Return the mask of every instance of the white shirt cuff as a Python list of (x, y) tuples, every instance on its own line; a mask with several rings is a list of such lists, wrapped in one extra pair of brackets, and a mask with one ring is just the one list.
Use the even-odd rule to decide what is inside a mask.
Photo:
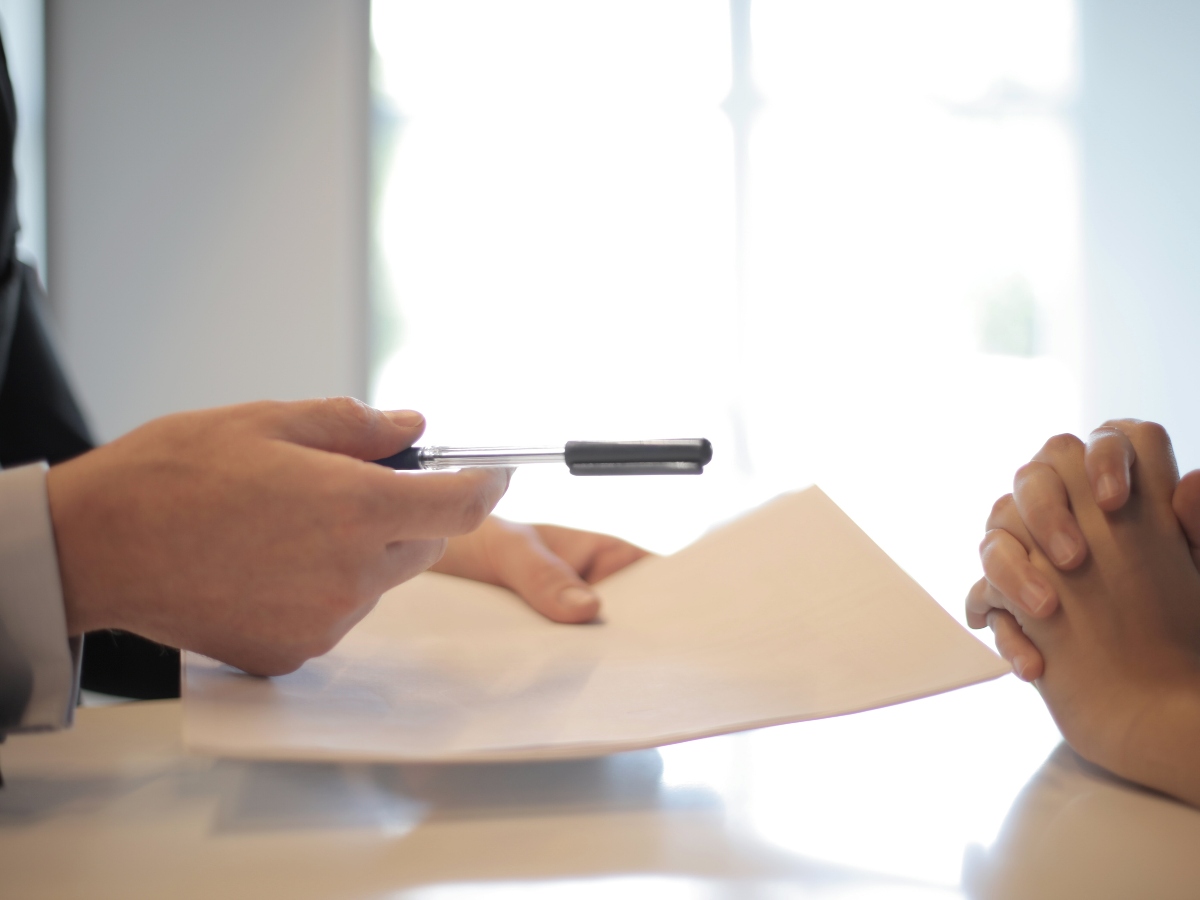
[(82, 641), (77, 637), (68, 639), (61, 583), (46, 484), (47, 464), (38, 463), (0, 472), (0, 620), (12, 641), (23, 654), (32, 672), (32, 692), (16, 731), (52, 730), (71, 726), (78, 695)]

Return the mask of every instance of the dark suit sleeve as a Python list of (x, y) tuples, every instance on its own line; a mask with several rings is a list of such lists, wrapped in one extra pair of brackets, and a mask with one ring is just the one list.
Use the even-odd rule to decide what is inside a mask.
[[(53, 465), (70, 459), (93, 448), (91, 435), (56, 354), (47, 320), (42, 289), (35, 270), (17, 259), (16, 240), (19, 228), (12, 146), (16, 130), (16, 110), (4, 50), (0, 44), (0, 467), (6, 468), (43, 459)], [(179, 652), (123, 632), (104, 632), (87, 636), (80, 682), (84, 688), (139, 698), (179, 696)], [(19, 704), (14, 721), (19, 719), (28, 697), (22, 694), (22, 661), (10, 654), (0, 634), (0, 735), (5, 731), (4, 717)]]
[(10, 268), (3, 292), (14, 308), (7, 312), (11, 323), (6, 354), (0, 355), (4, 380), (0, 384), (0, 467), (9, 468), (25, 463), (44, 460), (52, 464), (64, 461), (89, 450), (93, 445), (81, 412), (74, 398), (52, 347), (46, 321), (40, 287), (34, 269), (15, 261)]

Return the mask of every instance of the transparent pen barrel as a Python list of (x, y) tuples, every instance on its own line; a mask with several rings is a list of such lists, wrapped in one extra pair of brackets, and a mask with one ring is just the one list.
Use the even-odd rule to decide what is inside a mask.
[(564, 463), (564, 451), (560, 449), (510, 447), (480, 448), (424, 447), (420, 453), (421, 468), (429, 470), (452, 468), (483, 467), (502, 467), (536, 463)]

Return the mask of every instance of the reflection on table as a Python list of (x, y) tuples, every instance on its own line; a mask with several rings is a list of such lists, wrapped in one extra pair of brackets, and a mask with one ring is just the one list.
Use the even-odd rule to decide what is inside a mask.
[(0, 751), (7, 784), (0, 794), (0, 861), (5, 897), (317, 897), (441, 900), (481, 897), (825, 898), (1192, 897), (1200, 888), (1200, 812), (1128, 785), (1084, 763), (1059, 742), (1034, 692), (1010, 678), (992, 684), (871, 713), (590, 760), (501, 765), (401, 766), (244, 762), (187, 756), (179, 744), (180, 704), (170, 701), (81, 710), (75, 730), (58, 735), (13, 737)]

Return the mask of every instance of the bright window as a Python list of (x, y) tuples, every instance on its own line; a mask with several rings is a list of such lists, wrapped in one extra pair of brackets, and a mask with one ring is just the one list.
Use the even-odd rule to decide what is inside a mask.
[[(708, 436), (716, 459), (702, 478), (573, 479), (561, 471), (521, 471), (501, 507), (507, 516), (609, 530), (667, 552), (719, 521), (782, 490), (817, 482), (956, 617), (979, 568), (976, 549), (990, 505), (1048, 434), (1079, 428), (1078, 172), (1070, 117), (1075, 86), (1075, 20), (1072, 0), (754, 1), (748, 43), (731, 24), (750, 4), (691, 1), (534, 2), (374, 0), (379, 145), (375, 403), (422, 409), (434, 443), (523, 444), (581, 439)], [(934, 884), (957, 885), (967, 843), (990, 844), (1014, 796), (1059, 737), (1032, 688), (1009, 679), (908, 707), (662, 749), (665, 783), (707, 783), (748, 814), (768, 842), (826, 860)], [(983, 790), (966, 799), (957, 786), (982, 777), (964, 735), (999, 733)], [(897, 717), (920, 714), (920, 734), (896, 732)], [(730, 61), (751, 51), (751, 84)]]
[[(1048, 434), (1078, 428), (1077, 167), (1069, 116), (1075, 80), (1073, 4), (1068, 0), (774, 2), (733, 0), (735, 15), (751, 13), (749, 41), (731, 38), (730, 5), (696, 0), (533, 2), (376, 0), (373, 10), (377, 123), (377, 365), (373, 402), (421, 409), (430, 418), (429, 442), (448, 444), (557, 444), (566, 440), (708, 436), (717, 458), (702, 478), (573, 479), (561, 471), (521, 471), (500, 513), (613, 531), (663, 551), (683, 545), (710, 525), (782, 490), (818, 482), (955, 615), (978, 567), (975, 549), (989, 505)], [(736, 81), (732, 55), (750, 52), (752, 82)], [(744, 158), (735, 156), (735, 134), (749, 135)]]

